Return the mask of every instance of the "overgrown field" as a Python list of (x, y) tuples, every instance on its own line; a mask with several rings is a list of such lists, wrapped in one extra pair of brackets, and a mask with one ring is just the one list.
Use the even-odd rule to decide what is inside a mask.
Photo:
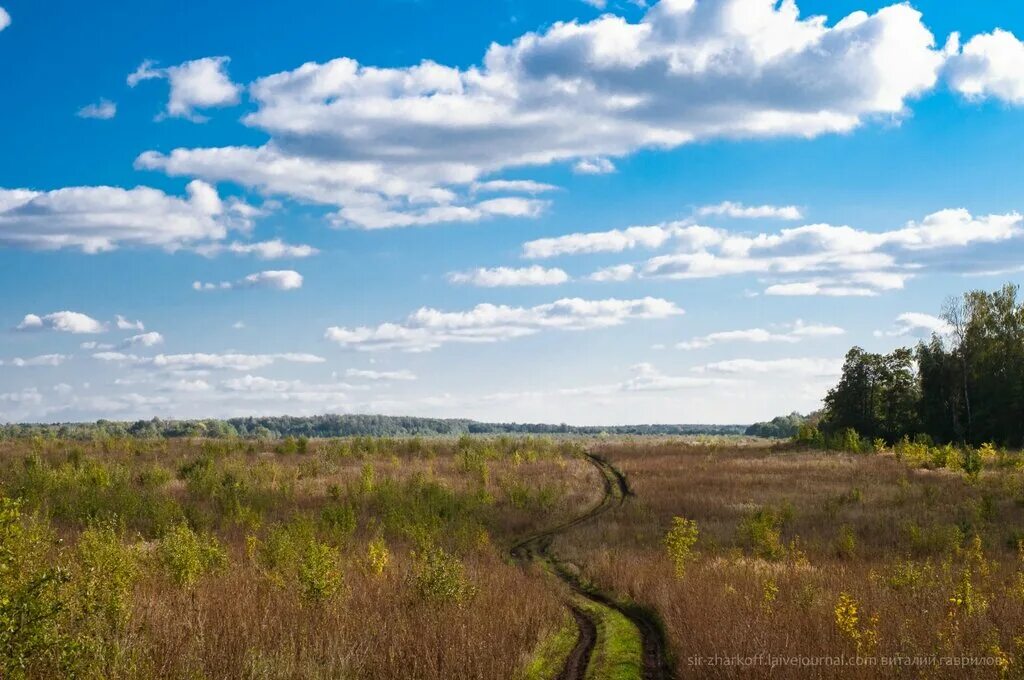
[[(223, 440), (107, 439), (89, 442), (35, 439), (0, 440), (0, 677), (209, 678), (553, 678), (575, 646), (576, 628), (565, 604), (588, 607), (545, 569), (513, 561), (508, 552), (517, 539), (568, 522), (570, 529), (551, 536), (550, 559), (611, 601), (642, 608), (661, 623), (677, 677), (1023, 677), (1024, 651), (1024, 475), (1017, 455), (986, 447), (969, 456), (947, 452), (945, 468), (935, 465), (937, 453), (909, 448), (858, 453), (774, 447), (737, 440), (472, 438), (455, 439)], [(592, 612), (597, 630), (587, 676), (619, 654), (622, 677), (636, 677), (639, 635), (629, 620)], [(625, 473), (631, 494), (582, 524), (569, 522), (602, 502), (602, 475), (580, 455), (586, 449)]]
[(574, 444), (535, 439), (472, 439), (430, 441), (362, 439), (266, 443), (237, 440), (186, 441), (117, 439), (94, 443), (37, 440), (0, 442), (0, 677), (342, 678), (500, 678), (523, 666), (540, 639), (563, 624), (564, 610), (550, 580), (512, 564), (505, 554), (512, 537), (568, 515), (600, 494), (594, 472), (574, 455)]
[(560, 538), (555, 547), (564, 557), (584, 566), (598, 587), (636, 601), (661, 615), (679, 677), (982, 677), (1024, 677), (1024, 478), (1018, 456), (986, 450), (980, 473), (966, 473), (962, 468), (931, 470), (927, 461), (887, 452), (858, 454), (719, 445), (705, 446), (649, 441), (605, 445), (597, 448), (628, 476), (636, 498), (585, 528)]

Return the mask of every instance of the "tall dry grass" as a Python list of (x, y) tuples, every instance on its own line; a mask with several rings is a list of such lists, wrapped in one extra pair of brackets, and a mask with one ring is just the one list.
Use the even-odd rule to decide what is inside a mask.
[[(660, 614), (681, 677), (705, 678), (766, 677), (1021, 677), (1024, 660), (1024, 564), (1016, 546), (1024, 517), (1024, 478), (1014, 467), (985, 471), (976, 484), (955, 473), (910, 469), (892, 456), (778, 451), (763, 447), (703, 446), (651, 441), (605, 445), (601, 451), (626, 473), (636, 494), (624, 507), (557, 541), (556, 550), (577, 564), (602, 588), (641, 603)], [(662, 541), (675, 516), (696, 520), (700, 533), (696, 557), (679, 577)], [(773, 553), (759, 520), (767, 515), (779, 518), (778, 555)], [(834, 667), (840, 657), (871, 665)], [(818, 665), (798, 667), (777, 665), (796, 662)], [(970, 667), (940, 664), (977, 663)]]

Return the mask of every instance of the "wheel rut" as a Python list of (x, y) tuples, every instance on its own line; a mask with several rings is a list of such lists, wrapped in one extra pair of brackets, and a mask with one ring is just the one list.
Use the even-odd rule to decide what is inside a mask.
[[(670, 680), (675, 677), (668, 657), (663, 631), (656, 614), (636, 604), (622, 602), (584, 582), (575, 571), (552, 552), (551, 545), (555, 537), (592, 520), (622, 504), (633, 494), (624, 475), (608, 461), (596, 454), (584, 453), (584, 459), (598, 470), (602, 476), (603, 493), (601, 499), (586, 512), (566, 522), (534, 534), (513, 545), (510, 551), (513, 558), (523, 564), (533, 561), (543, 564), (550, 572), (567, 584), (575, 594), (601, 606), (615, 610), (627, 618), (639, 631), (642, 643), (642, 676), (644, 680)], [(592, 615), (569, 602), (568, 607), (576, 622), (578, 630), (578, 639), (558, 676), (558, 680), (585, 680), (598, 635), (597, 624)]]

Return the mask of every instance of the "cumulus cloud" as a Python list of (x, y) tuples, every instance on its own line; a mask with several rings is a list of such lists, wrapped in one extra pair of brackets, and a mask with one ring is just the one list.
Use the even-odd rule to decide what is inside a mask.
[(958, 34), (952, 35), (946, 51), (951, 54), (946, 67), (946, 77), (952, 89), (970, 100), (981, 100), (993, 98), (1015, 105), (1024, 104), (1024, 44), (1011, 32), (998, 29), (992, 32), (974, 36), (960, 50)]
[(298, 259), (306, 258), (319, 254), (319, 250), (311, 246), (303, 244), (291, 245), (279, 239), (274, 239), (268, 241), (248, 243), (235, 242), (228, 244), (206, 244), (196, 248), (196, 252), (207, 257), (212, 257), (225, 252), (238, 255), (253, 255), (262, 260), (271, 260), (291, 258)]
[(8, 27), (11, 23), (11, 18), (8, 12), (2, 7), (0, 7), (0, 31), (1, 31)]
[(482, 182), (475, 182), (470, 186), (474, 192), (515, 192), (533, 194), (555, 191), (558, 187), (550, 184), (542, 183), (531, 180), (491, 180)]
[(603, 268), (594, 272), (587, 277), (589, 280), (597, 282), (620, 282), (632, 279), (635, 275), (635, 268), (633, 265), (626, 264), (622, 265), (616, 265)]
[(230, 80), (226, 68), (230, 59), (226, 57), (207, 57), (186, 62), (179, 65), (165, 68), (156, 68), (155, 63), (148, 60), (143, 62), (127, 79), (128, 85), (133, 88), (140, 82), (153, 79), (167, 79), (170, 86), (170, 94), (164, 115), (171, 117), (181, 117), (197, 122), (203, 122), (207, 118), (196, 113), (196, 109), (202, 109), (229, 106), (237, 104), (243, 88)]
[(909, 336), (924, 339), (934, 334), (941, 336), (947, 336), (952, 332), (952, 328), (945, 320), (928, 314), (912, 312), (899, 314), (892, 329), (874, 332), (874, 337), (905, 337)]
[(644, 262), (616, 265), (591, 275), (592, 280), (618, 280), (629, 276), (696, 279), (752, 274), (769, 280), (764, 292), (772, 296), (869, 296), (903, 288), (907, 280), (930, 267), (951, 267), (950, 252), (957, 252), (955, 267), (967, 267), (982, 248), (1024, 237), (1024, 216), (1015, 213), (975, 216), (965, 209), (946, 209), (893, 230), (877, 232), (827, 224), (814, 224), (755, 234), (744, 234), (682, 222), (571, 234), (529, 241), (523, 245), (522, 256), (530, 259), (672, 247), (673, 252), (653, 256)]
[(158, 332), (149, 332), (132, 336), (124, 340), (122, 344), (123, 347), (153, 347), (164, 343), (164, 337)]
[(596, 158), (582, 159), (576, 162), (573, 167), (573, 171), (578, 174), (590, 175), (607, 174), (615, 172), (616, 168), (613, 162), (607, 158), (599, 157)]
[(343, 347), (366, 351), (394, 349), (411, 352), (430, 351), (448, 343), (490, 343), (534, 334), (546, 329), (579, 330), (617, 326), (634, 319), (661, 319), (682, 314), (683, 310), (673, 303), (659, 298), (648, 297), (634, 300), (607, 299), (603, 300), (586, 300), (578, 298), (564, 298), (555, 302), (526, 308), (482, 303), (467, 311), (447, 312), (430, 308), (422, 308), (413, 313), (402, 324), (385, 323), (375, 327), (329, 327), (324, 336)]
[(755, 374), (776, 373), (812, 377), (829, 377), (841, 375), (843, 359), (799, 358), (791, 358), (768, 360), (742, 358), (709, 363), (696, 369), (700, 372), (709, 372), (731, 374)]
[(50, 191), (0, 188), (0, 244), (42, 249), (77, 248), (89, 254), (113, 250), (122, 245), (157, 246), (172, 250), (200, 241), (224, 239), (229, 229), (248, 229), (252, 223), (236, 208), (242, 204), (225, 206), (212, 186), (195, 179), (187, 185), (188, 198), (179, 198), (148, 187), (122, 188), (105, 186), (64, 188)]
[(107, 325), (82, 313), (70, 311), (61, 311), (41, 316), (34, 314), (27, 314), (15, 330), (24, 331), (51, 330), (75, 334), (93, 334), (102, 333), (107, 330)]
[(378, 381), (413, 381), (417, 379), (416, 375), (412, 372), (407, 370), (389, 371), (381, 371), (357, 369), (347, 369), (345, 373), (347, 377)]
[(672, 376), (663, 374), (651, 364), (646, 362), (634, 365), (631, 369), (633, 377), (615, 386), (617, 391), (628, 392), (669, 391), (707, 387), (723, 382), (718, 379), (688, 376)]
[(720, 243), (726, 237), (726, 232), (708, 227), (690, 224), (686, 222), (670, 222), (657, 225), (636, 226), (599, 232), (575, 233), (558, 237), (544, 238), (526, 242), (523, 246), (523, 257), (530, 259), (545, 259), (558, 256), (603, 253), (615, 253), (636, 249), (657, 249), (674, 240), (683, 248), (702, 248)]
[[(642, 149), (663, 149), (715, 138), (811, 137), (852, 130), (870, 119), (903, 115), (909, 100), (933, 88), (944, 59), (916, 9), (900, 3), (870, 13), (856, 12), (831, 24), (822, 17), (802, 17), (792, 0), (667, 0), (654, 5), (636, 22), (608, 14), (587, 22), (558, 22), (540, 32), (525, 33), (508, 45), (492, 44), (478, 65), (463, 69), (427, 61), (403, 68), (377, 68), (343, 57), (322, 63), (312, 62), (258, 79), (248, 89), (256, 108), (243, 122), (270, 135), (264, 146), (188, 149), (142, 154), (138, 165), (175, 174), (236, 182), (269, 193), (336, 206), (336, 222), (371, 228), (476, 220), (495, 215), (531, 216), (540, 211), (538, 204), (498, 204), (515, 211), (495, 211), (468, 198), (466, 187), (508, 169), (566, 162), (582, 173), (613, 170), (615, 159)], [(154, 76), (150, 65), (133, 76), (133, 81)], [(178, 109), (187, 113), (195, 104), (188, 101)]]
[(86, 105), (79, 109), (76, 114), (78, 117), (85, 118), (107, 120), (114, 118), (117, 112), (117, 107), (115, 103), (102, 97), (98, 102)]
[(301, 274), (292, 270), (268, 270), (251, 274), (234, 282), (207, 283), (196, 281), (192, 284), (193, 289), (199, 291), (225, 290), (255, 288), (265, 288), (283, 291), (297, 290), (301, 288), (304, 280)]
[(676, 344), (677, 349), (690, 350), (706, 348), (717, 344), (733, 342), (768, 343), (797, 343), (807, 338), (816, 338), (840, 335), (844, 334), (845, 330), (836, 326), (817, 324), (808, 324), (798, 319), (796, 322), (773, 331), (762, 328), (756, 328), (716, 332), (687, 341)]
[(800, 220), (803, 216), (801, 210), (795, 206), (779, 206), (771, 205), (749, 206), (736, 202), (726, 201), (718, 204), (703, 206), (697, 209), (696, 213), (701, 216), (722, 216), (740, 219), (749, 219), (772, 218), (786, 220)]
[(61, 354), (48, 354), (27, 358), (22, 358), (18, 357), (8, 360), (0, 360), (0, 366), (23, 367), (37, 367), (41, 366), (52, 367), (56, 367), (61, 365), (71, 357)]
[(121, 315), (116, 315), (116, 327), (120, 330), (132, 330), (143, 331), (145, 330), (145, 326), (143, 322), (139, 320), (132, 321)]
[(246, 371), (258, 369), (280, 362), (304, 364), (313, 364), (326, 362), (324, 358), (312, 354), (298, 353), (262, 354), (222, 353), (197, 353), (166, 355), (162, 353), (153, 357), (144, 357), (118, 352), (100, 352), (93, 355), (96, 360), (134, 366), (148, 366), (160, 369), (183, 371), (226, 370)]
[(529, 267), (519, 268), (498, 267), (494, 268), (480, 268), (466, 272), (451, 272), (446, 277), (449, 282), (456, 284), (468, 284), (480, 287), (548, 286), (561, 284), (570, 280), (566, 271), (556, 268), (547, 269), (537, 265)]

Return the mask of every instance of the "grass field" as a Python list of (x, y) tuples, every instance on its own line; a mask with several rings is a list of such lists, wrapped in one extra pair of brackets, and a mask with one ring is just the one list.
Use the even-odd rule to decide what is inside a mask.
[[(582, 657), (570, 677), (1019, 677), (1024, 658), (1024, 477), (1012, 454), (988, 455), (979, 474), (925, 468), (890, 453), (853, 454), (799, 450), (743, 440), (466, 438), (429, 440), (364, 439), (261, 442), (237, 440), (0, 441), (0, 646), (2, 677), (221, 678), (553, 678), (564, 672), (567, 656)], [(637, 622), (654, 622), (671, 664), (666, 675), (652, 669), (648, 647), (652, 634)], [(593, 635), (581, 633), (568, 605), (592, 623)], [(514, 558), (509, 550), (529, 535), (528, 548)]]

